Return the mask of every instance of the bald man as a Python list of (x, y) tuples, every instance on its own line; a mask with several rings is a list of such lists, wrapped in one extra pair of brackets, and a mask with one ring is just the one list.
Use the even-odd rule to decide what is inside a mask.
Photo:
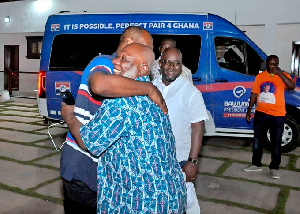
[(156, 85), (163, 95), (169, 110), (169, 117), (171, 122), (173, 134), (174, 134), (176, 143), (176, 152), (177, 158), (186, 176), (187, 200), (187, 207), (186, 214), (200, 214), (200, 208), (193, 183), (197, 176), (198, 165), (198, 156), (201, 148), (204, 129), (204, 121), (208, 119), (205, 105), (200, 91), (192, 84), (184, 78), (182, 76), (182, 53), (176, 48), (168, 48), (163, 53), (159, 62), (161, 73), (161, 77), (154, 80), (152, 84)]
[[(147, 95), (156, 103), (166, 111), (165, 103), (159, 91), (150, 82), (140, 82), (117, 75), (110, 75), (113, 73), (118, 74), (118, 71), (113, 71), (112, 60), (120, 51), (124, 46), (133, 43), (140, 43), (147, 46), (151, 49), (153, 48), (153, 42), (152, 37), (149, 32), (140, 27), (128, 27), (121, 36), (119, 46), (115, 54), (111, 56), (99, 56), (93, 59), (83, 72), (81, 82), (76, 99), (74, 113), (80, 124), (85, 124), (89, 122), (101, 104), (101, 100), (98, 95), (102, 97), (118, 97), (140, 95)], [(96, 197), (97, 185), (96, 172), (98, 159), (91, 154), (80, 147), (81, 138), (78, 132), (70, 131), (67, 135), (66, 142), (62, 150), (60, 168), (60, 172), (63, 179), (64, 199), (64, 205), (65, 213), (96, 213)]]
[[(181, 169), (176, 158), (175, 145), (175, 141), (168, 116), (163, 113), (160, 108), (156, 105), (146, 96), (133, 96), (125, 98), (106, 99), (95, 114), (93, 119), (85, 125), (81, 126), (80, 133), (85, 147), (95, 156), (99, 157), (98, 166), (98, 194), (97, 213), (184, 213), (186, 205), (186, 190)], [(149, 47), (139, 44), (131, 44), (124, 47), (113, 61), (114, 70), (123, 76), (138, 81), (144, 81), (149, 82), (149, 76), (150, 69), (154, 60), (154, 53)], [(62, 112), (63, 117), (71, 129), (80, 129), (72, 121), (73, 115), (68, 113)]]
[[(174, 38), (167, 37), (169, 38), (164, 38), (161, 42), (159, 49), (159, 53), (162, 55), (164, 51), (168, 49), (169, 48), (176, 48), (176, 40), (172, 39)], [(159, 60), (161, 59), (161, 55), (157, 60), (154, 61), (152, 69), (151, 68), (150, 78), (152, 81), (156, 79), (156, 78), (160, 78), (161, 74), (161, 70), (159, 64)], [(182, 69), (181, 76), (186, 79), (193, 84), (192, 75), (191, 70), (182, 64)]]

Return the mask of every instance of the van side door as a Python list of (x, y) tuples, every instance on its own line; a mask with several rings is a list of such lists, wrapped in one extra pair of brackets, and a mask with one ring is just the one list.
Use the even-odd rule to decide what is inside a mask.
[(226, 129), (239, 129), (242, 133), (244, 129), (252, 130), (252, 124), (246, 122), (245, 117), (253, 84), (255, 79), (255, 75), (259, 73), (261, 65), (263, 61), (262, 57), (257, 52), (254, 48), (249, 45), (249, 41), (243, 40), (247, 38), (241, 38), (235, 37), (231, 34), (227, 34), (217, 35), (214, 31), (210, 35), (210, 41), (213, 41), (210, 48), (211, 64), (213, 88), (212, 90), (214, 107), (213, 116), (216, 128), (216, 131), (226, 131)]

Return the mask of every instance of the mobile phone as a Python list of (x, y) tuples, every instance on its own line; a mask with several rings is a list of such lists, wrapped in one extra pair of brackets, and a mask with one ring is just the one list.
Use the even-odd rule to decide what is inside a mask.
[(68, 105), (74, 105), (75, 103), (75, 101), (71, 93), (72, 92), (67, 91), (65, 92), (61, 92), (60, 95), (63, 101), (64, 102)]

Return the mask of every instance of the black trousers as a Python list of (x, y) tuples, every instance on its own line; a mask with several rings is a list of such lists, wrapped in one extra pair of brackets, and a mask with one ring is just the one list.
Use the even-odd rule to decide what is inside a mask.
[(80, 181), (76, 180), (72, 180), (71, 182), (64, 179), (63, 180), (64, 202), (64, 209), (66, 214), (83, 214), (81, 213), (88, 214), (95, 214), (97, 211), (97, 192), (93, 191), (85, 184)]
[(271, 151), (271, 162), (269, 166), (270, 169), (274, 169), (278, 170), (281, 162), (281, 149), (282, 135), (284, 128), (285, 116), (274, 116), (268, 115), (262, 112), (256, 111), (254, 117), (254, 139), (253, 148), (252, 165), (259, 166), (257, 167), (263, 166), (261, 162), (263, 153), (263, 146), (265, 139), (266, 132), (270, 128)]

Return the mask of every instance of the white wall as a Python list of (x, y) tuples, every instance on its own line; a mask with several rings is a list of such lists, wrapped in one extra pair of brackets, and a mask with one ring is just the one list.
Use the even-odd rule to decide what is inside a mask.
[(292, 24), (278, 24), (276, 30), (276, 41), (275, 45), (276, 49), (276, 54), (277, 52), (280, 59), (280, 67), (287, 70), (291, 70), (290, 69), (292, 53), (292, 41), (300, 41), (300, 23), (296, 23)]
[[(121, 0), (107, 1), (101, 0), (97, 1), (93, 0), (46, 0), (52, 2), (52, 6), (48, 7), (46, 11), (42, 12), (36, 11), (34, 7), (36, 1), (28, 0), (28, 1), (0, 3), (0, 19), (4, 20), (4, 16), (10, 15), (11, 19), (11, 23), (4, 23), (4, 21), (0, 21), (0, 33), (31, 32), (42, 32), (48, 15), (54, 13), (65, 10), (73, 12), (83, 12), (83, 11), (99, 13), (100, 12), (129, 12), (133, 11), (142, 12), (164, 12), (199, 13), (204, 12), (217, 14), (227, 19), (237, 25), (265, 25), (267, 29), (273, 29), (273, 31), (265, 33), (265, 40), (270, 40), (276, 32), (276, 25), (284, 23), (300, 23), (299, 0), (267, 0), (263, 1), (257, 0), (248, 1), (232, 0), (180, 0), (146, 0)], [(271, 47), (265, 47), (268, 48), (273, 51)]]
[[(4, 69), (4, 45), (19, 45), (19, 71), (26, 72), (38, 72), (39, 70), (39, 66), (40, 60), (38, 59), (28, 59), (26, 58), (27, 52), (27, 41), (25, 36), (41, 36), (44, 34), (42, 33), (11, 33), (7, 34), (0, 34), (0, 70), (3, 71)], [(26, 94), (34, 94), (33, 91), (37, 89), (37, 79), (38, 75), (36, 74), (20, 74), (19, 81), (19, 90)], [(0, 91), (4, 89), (4, 77), (3, 73), (0, 73)]]
[(266, 25), (238, 25), (238, 28), (244, 32), (249, 38), (263, 50), (265, 50), (264, 38), (265, 26)]
[[(299, 4), (299, 0), (254, 0), (250, 1), (232, 0), (163, 0), (117, 0), (111, 1), (97, 0), (52, 0), (52, 5), (48, 7), (46, 11), (42, 12), (36, 11), (34, 7), (36, 1), (30, 0), (25, 1), (0, 3), (0, 70), (3, 70), (3, 45), (10, 43), (20, 45), (20, 71), (38, 71), (39, 63), (34, 60), (23, 59), (26, 47), (26, 42), (25, 35), (38, 32), (42, 34), (46, 20), (49, 14), (57, 13), (60, 11), (83, 12), (83, 11), (99, 13), (122, 12), (167, 12), (174, 13), (178, 12), (185, 13), (198, 13), (203, 12), (216, 14), (222, 16), (246, 31), (246, 34), (264, 50), (268, 54), (277, 54), (280, 58), (280, 62), (282, 69), (290, 70), (291, 45), (293, 40), (300, 40), (299, 25), (300, 21)], [(4, 23), (4, 16), (11, 16), (11, 23)], [(3, 76), (0, 72), (0, 91), (3, 86)]]

